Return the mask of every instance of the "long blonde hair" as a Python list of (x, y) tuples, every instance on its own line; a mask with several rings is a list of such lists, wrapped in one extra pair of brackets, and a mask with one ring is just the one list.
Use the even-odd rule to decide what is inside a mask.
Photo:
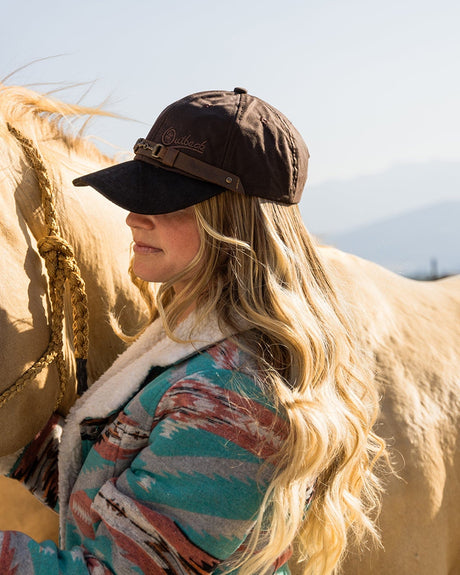
[[(276, 472), (268, 490), (244, 555), (238, 563), (239, 572), (244, 574), (265, 573), (286, 548), (293, 545), (302, 573), (324, 575), (332, 573), (342, 559), (351, 531), (359, 541), (366, 532), (378, 539), (374, 518), (379, 505), (380, 485), (373, 470), (375, 462), (385, 451), (385, 444), (372, 430), (378, 411), (378, 400), (371, 374), (362, 366), (366, 365), (312, 240), (304, 226), (297, 206), (283, 205), (226, 191), (194, 207), (202, 239), (200, 251), (182, 275), (194, 277), (175, 299), (172, 285), (177, 277), (164, 284), (152, 295), (147, 283), (136, 280), (151, 310), (151, 320), (161, 314), (171, 335), (175, 324), (192, 302), (197, 301), (198, 317), (203, 320), (209, 312), (215, 311), (222, 324), (236, 327), (243, 323), (254, 329), (243, 343), (258, 359), (264, 382), (286, 415), (289, 426), (288, 436), (282, 449), (276, 456)], [(315, 493), (309, 509), (305, 511), (308, 496), (313, 485)]]

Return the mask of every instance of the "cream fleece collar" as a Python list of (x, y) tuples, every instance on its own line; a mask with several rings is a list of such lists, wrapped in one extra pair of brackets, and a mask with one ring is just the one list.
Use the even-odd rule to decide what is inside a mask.
[(145, 331), (124, 353), (120, 355), (108, 370), (74, 405), (69, 413), (65, 426), (59, 453), (59, 490), (61, 542), (65, 541), (64, 531), (69, 496), (81, 468), (81, 452), (80, 423), (87, 418), (102, 418), (119, 409), (133, 396), (144, 380), (152, 366), (167, 366), (184, 359), (207, 347), (224, 339), (230, 335), (222, 333), (215, 316), (209, 316), (205, 325), (195, 326), (195, 315), (191, 314), (175, 329), (175, 335), (188, 343), (178, 343), (170, 339), (165, 332), (160, 318), (151, 324)]

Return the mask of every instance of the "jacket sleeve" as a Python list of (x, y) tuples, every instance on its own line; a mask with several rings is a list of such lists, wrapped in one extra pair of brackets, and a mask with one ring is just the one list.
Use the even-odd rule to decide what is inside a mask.
[[(137, 573), (202, 574), (215, 572), (221, 563), (234, 556), (254, 525), (254, 521), (273, 471), (271, 465), (263, 466), (265, 459), (274, 453), (282, 440), (282, 425), (273, 411), (258, 401), (234, 391), (200, 377), (185, 378), (172, 386), (156, 407), (154, 415), (155, 423), (147, 434), (134, 425), (136, 413), (123, 412), (123, 421), (112, 422), (93, 451), (94, 465), (98, 458), (115, 461), (120, 470), (93, 495), (86, 490), (74, 490), (68, 507), (75, 521), (74, 529), (83, 537), (80, 544), (62, 552), (48, 542), (39, 545), (21, 534), (5, 533), (0, 557), (1, 573), (15, 573), (14, 568), (24, 575), (41, 574), (41, 561), (46, 557), (46, 575), (69, 574), (133, 574)], [(87, 459), (87, 472), (94, 468)], [(133, 460), (128, 456), (134, 450), (137, 454)], [(125, 459), (130, 463), (123, 469)]]
[[(92, 508), (100, 519), (94, 540), (84, 542), (95, 556), (100, 548), (98, 541), (111, 541), (111, 551), (105, 555), (112, 558), (111, 568), (122, 573), (136, 572), (135, 567), (142, 573), (204, 573), (214, 571), (220, 563), (234, 556), (251, 530), (273, 472), (272, 464), (263, 465), (268, 456), (274, 455), (281, 444), (285, 425), (274, 411), (250, 395), (252, 383), (240, 380), (238, 386), (233, 373), (224, 373), (219, 379), (219, 385), (203, 376), (196, 376), (181, 380), (170, 388), (157, 407), (155, 414), (157, 422), (149, 436), (147, 445), (119, 477), (106, 483), (96, 496)], [(237, 386), (243, 388), (245, 394), (234, 391)], [(126, 450), (132, 449), (132, 443), (126, 443)]]
[(64, 420), (65, 419), (54, 413), (45, 426), (29, 444), (17, 454), (16, 458), (10, 460), (9, 468), (3, 470), (6, 476), (19, 481), (44, 504), (54, 509), (57, 505), (58, 481), (58, 451)]
[(99, 575), (114, 575), (110, 570), (91, 571), (91, 558), (85, 557), (83, 548), (76, 548), (70, 551), (60, 551), (53, 541), (46, 541), (39, 543), (22, 533), (13, 531), (0, 532), (0, 574), (5, 575), (86, 575), (90, 574)]

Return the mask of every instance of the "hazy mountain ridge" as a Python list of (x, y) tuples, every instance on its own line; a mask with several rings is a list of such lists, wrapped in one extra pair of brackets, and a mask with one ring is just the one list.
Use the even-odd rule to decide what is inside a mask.
[(396, 165), (383, 172), (341, 181), (333, 181), (306, 187), (300, 207), (303, 218), (309, 230), (326, 243), (378, 263), (394, 271), (408, 275), (429, 274), (435, 266), (440, 274), (460, 271), (460, 162), (432, 161), (431, 162)]
[(341, 234), (320, 235), (321, 241), (335, 246), (342, 250), (375, 262), (394, 271), (408, 275), (428, 274), (435, 268), (439, 274), (460, 273), (460, 201), (438, 203), (393, 217), (372, 223)]
[(395, 165), (383, 172), (342, 181), (338, 180), (311, 186), (307, 184), (300, 207), (303, 218), (309, 230), (316, 234), (329, 236), (344, 233), (366, 225), (386, 219), (433, 204), (450, 201), (460, 201), (460, 162), (430, 161), (432, 162)]

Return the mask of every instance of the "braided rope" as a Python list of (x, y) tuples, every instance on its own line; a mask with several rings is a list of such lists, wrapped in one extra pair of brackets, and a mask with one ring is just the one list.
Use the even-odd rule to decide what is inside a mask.
[(56, 217), (53, 188), (43, 160), (38, 150), (31, 141), (11, 125), (7, 124), (9, 130), (21, 145), (26, 157), (35, 171), (41, 193), (45, 219), (48, 230), (47, 235), (39, 240), (37, 244), (40, 256), (44, 259), (49, 279), (49, 295), (51, 307), (51, 334), (49, 343), (43, 355), (8, 388), (0, 396), (0, 407), (17, 394), (47, 366), (56, 361), (59, 377), (60, 387), (55, 409), (59, 406), (63, 398), (69, 379), (68, 371), (64, 359), (63, 346), (64, 295), (66, 281), (70, 290), (73, 320), (74, 352), (77, 364), (78, 393), (81, 394), (86, 388), (86, 360), (88, 352), (88, 308), (84, 281), (82, 278), (71, 247), (60, 235)]

